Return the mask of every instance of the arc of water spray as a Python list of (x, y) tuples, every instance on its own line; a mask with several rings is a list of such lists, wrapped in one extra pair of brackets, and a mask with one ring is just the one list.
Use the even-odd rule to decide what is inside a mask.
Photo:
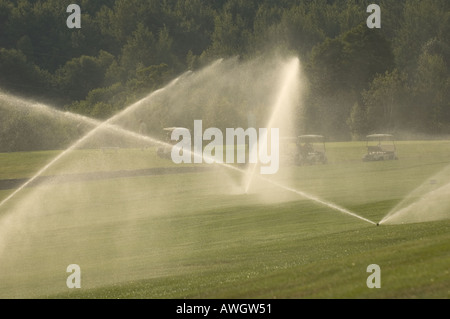
[[(125, 113), (141, 104), (143, 100), (145, 100), (166, 89), (164, 88), (154, 92), (145, 98), (137, 102), (111, 118), (103, 122), (84, 116), (79, 115), (68, 112), (61, 112), (65, 115), (73, 117), (77, 119), (81, 119), (97, 126), (63, 152), (56, 157), (19, 188), (11, 194), (0, 203), (0, 207), (1, 207), (23, 189), (35, 180), (38, 176), (42, 175), (45, 171), (68, 153), (75, 148), (101, 128), (104, 127), (127, 135), (131, 137), (157, 144), (172, 147), (172, 145), (151, 137), (133, 132), (109, 123), (121, 116)], [(376, 224), (374, 222), (337, 205), (323, 200), (317, 197), (302, 191), (300, 191), (271, 180), (258, 174), (258, 178), (275, 186), (282, 189), (296, 194), (322, 205), (345, 214), (359, 219), (372, 224)], [(248, 172), (234, 166), (224, 163), (216, 163), (224, 167), (237, 171), (242, 174), (247, 174)], [(205, 156), (205, 154), (199, 154), (194, 151), (187, 151), (193, 156), (201, 158)], [(182, 75), (169, 84), (166, 88), (173, 86)], [(214, 162), (214, 158), (210, 158), (207, 156), (210, 161)], [(60, 112), (56, 110), (52, 110), (56, 112)]]
[[(417, 200), (403, 207), (402, 207), (406, 200), (404, 200), (397, 205), (384, 217), (382, 219), (378, 224), (391, 223), (391, 220), (396, 218), (401, 215), (411, 211), (413, 209), (419, 207), (425, 203), (429, 202), (437, 194), (447, 194), (450, 189), (450, 183), (447, 183), (434, 190), (428, 192), (423, 195)], [(411, 194), (420, 189), (422, 185), (416, 189)], [(432, 218), (428, 220), (433, 220)]]
[[(76, 148), (100, 129), (106, 127), (118, 129), (117, 126), (111, 125), (110, 123), (115, 120), (134, 109), (138, 106), (142, 104), (145, 100), (149, 99), (159, 94), (166, 89), (173, 86), (184, 74), (171, 81), (166, 87), (156, 90), (146, 97), (136, 102), (110, 118), (103, 122), (99, 122), (95, 123), (97, 126), (90, 131), (85, 135), (57, 156), (42, 168), (31, 178), (12, 193), (0, 202), (0, 208), (31, 183), (67, 154)], [(158, 143), (162, 143), (155, 139), (149, 138), (153, 142)], [(128, 132), (134, 136), (140, 135), (129, 131)], [(94, 124), (95, 120), (91, 119), (89, 121)], [(122, 129), (121, 129), (121, 131), (127, 131)], [(82, 117), (86, 119), (88, 117)]]
[[(257, 177), (263, 181), (286, 191), (288, 191), (307, 199), (342, 213), (351, 216), (369, 223), (375, 225), (376, 223), (370, 220), (348, 210), (333, 203), (328, 202), (319, 198), (318, 197), (296, 189), (287, 186), (262, 176), (258, 174)], [(210, 162), (214, 162), (215, 160), (214, 158), (204, 154), (200, 154), (194, 151), (187, 150), (188, 154), (192, 155), (199, 158), (207, 158)], [(242, 174), (247, 174), (247, 171), (243, 170), (239, 168), (225, 163), (221, 162), (216, 164), (218, 164), (222, 166), (236, 171)], [(168, 144), (166, 145), (173, 146)]]
[[(268, 132), (272, 128), (277, 114), (281, 109), (283, 107), (283, 103), (292, 83), (294, 82), (295, 78), (298, 73), (299, 66), (299, 62), (298, 58), (294, 58), (294, 59), (284, 67), (287, 68), (288, 73), (284, 80), (282, 84), (280, 93), (279, 93), (270, 118), (268, 123), (266, 126)], [(253, 180), (258, 163), (254, 163), (249, 169), (247, 182), (245, 188), (245, 192), (248, 192)], [(257, 152), (257, 147), (256, 142), (254, 146), (252, 144), (250, 152)], [(261, 136), (263, 140), (267, 138), (267, 136)]]
[[(94, 125), (102, 125), (109, 129), (110, 129), (119, 133), (125, 134), (130, 137), (160, 145), (170, 147), (174, 146), (173, 145), (148, 136), (136, 133), (111, 124), (98, 121), (94, 119), (69, 112), (63, 112), (56, 110), (51, 110), (78, 119), (80, 119)], [(264, 177), (257, 175), (262, 180), (282, 189), (296, 194), (325, 206), (373, 224), (375, 223), (335, 204), (324, 201), (317, 197), (307, 193), (281, 184)], [(35, 176), (29, 180), (7, 198), (0, 203), (0, 207), (19, 192), (22, 189), (29, 185), (33, 180), (39, 176), (65, 154), (61, 153), (58, 157), (41, 169)], [(237, 167), (224, 163), (217, 163), (229, 169), (235, 170), (242, 174), (247, 174), (247, 172)], [(213, 161), (215, 160), (204, 154), (199, 154), (193, 151), (186, 150), (194, 156), (201, 158), (206, 156), (209, 160)], [(75, 148), (79, 143), (75, 143), (70, 149)]]
[[(286, 95), (288, 92), (298, 73), (299, 67), (299, 62), (298, 58), (295, 58), (286, 65), (288, 73), (282, 84), (280, 93), (279, 93), (267, 126), (268, 131), (274, 124), (277, 113), (280, 112), (286, 99)], [(376, 223), (368, 219), (358, 215), (344, 208), (332, 203), (323, 200), (315, 196), (302, 191), (297, 190), (264, 177), (258, 175), (259, 178), (273, 185), (306, 198), (315, 202), (343, 213), (354, 217), (375, 225)], [(248, 178), (245, 187), (245, 191), (247, 194), (253, 181), (258, 164), (256, 163), (249, 168), (250, 172), (240, 171), (247, 174)], [(257, 148), (254, 144), (251, 148), (250, 152), (255, 152)], [(267, 138), (265, 136), (261, 138)]]
[[(376, 223), (370, 220), (348, 210), (333, 203), (326, 201), (315, 196), (307, 193), (287, 186), (262, 176), (258, 174), (257, 177), (262, 180), (274, 186), (301, 196), (302, 197), (315, 202), (319, 204), (340, 212), (342, 213), (359, 219), (374, 225), (376, 225)], [(229, 164), (223, 163), (218, 163), (218, 164), (228, 168), (239, 172), (243, 174), (247, 173), (246, 171), (238, 168)], [(195, 156), (201, 157), (202, 155), (195, 153), (190, 152)], [(214, 158), (210, 158), (211, 161), (214, 161)]]
[(272, 184), (279, 187), (296, 194), (313, 201), (326, 207), (331, 208), (345, 214), (359, 219), (369, 223), (375, 225), (376, 223), (370, 220), (348, 210), (333, 203), (328, 202), (308, 193), (294, 189), (295, 188), (288, 187), (279, 183), (268, 179), (261, 176), (259, 176), (259, 177)]
[[(63, 112), (64, 114), (83, 119), (97, 126), (57, 156), (42, 168), (31, 178), (12, 193), (0, 202), (0, 208), (41, 175), (62, 158), (77, 147), (100, 129), (105, 127), (112, 128), (121, 132), (127, 131), (128, 135), (135, 137), (145, 138), (145, 136), (129, 131), (122, 129), (110, 124), (113, 121), (119, 118), (142, 104), (142, 102), (151, 98), (165, 90), (175, 85), (178, 81), (181, 78), (188, 74), (192, 73), (192, 71), (188, 71), (171, 81), (171, 82), (166, 86), (151, 93), (147, 96), (122, 110), (122, 111), (103, 122), (98, 121), (84, 116), (79, 116), (69, 112)], [(158, 144), (167, 144), (165, 143), (147, 136), (145, 140)], [(210, 68), (214, 67), (223, 62), (223, 59), (218, 59), (211, 64)]]

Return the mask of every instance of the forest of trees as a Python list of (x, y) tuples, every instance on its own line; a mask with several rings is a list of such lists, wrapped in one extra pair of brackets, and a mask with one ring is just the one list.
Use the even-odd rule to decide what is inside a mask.
[[(437, 136), (450, 133), (450, 46), (450, 2), (446, 0), (283, 0), (162, 0), (0, 0), (0, 90), (57, 105), (62, 109), (101, 119), (107, 118), (130, 103), (158, 88), (188, 69), (194, 70), (207, 64), (214, 59), (238, 56), (242, 59), (251, 59), (268, 51), (281, 50), (298, 56), (304, 69), (308, 89), (304, 98), (304, 112), (297, 117), (305, 133), (318, 133), (326, 135), (329, 140), (359, 139), (372, 132), (389, 132), (402, 135), (411, 132)], [(379, 30), (366, 27), (367, 6), (372, 3), (380, 5), (382, 26)], [(76, 2), (81, 8), (81, 29), (71, 29), (66, 26), (67, 6)]]

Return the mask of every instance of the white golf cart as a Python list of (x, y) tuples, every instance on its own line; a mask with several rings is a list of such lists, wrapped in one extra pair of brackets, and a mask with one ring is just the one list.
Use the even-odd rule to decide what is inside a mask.
[(394, 160), (398, 160), (395, 142), (392, 134), (373, 134), (366, 136), (367, 144), (367, 153), (363, 157), (363, 161), (373, 161)]
[(313, 165), (317, 163), (325, 164), (328, 162), (326, 154), (325, 142), (325, 138), (321, 135), (302, 135), (298, 137), (296, 142), (297, 148), (297, 152), (295, 156), (295, 161), (296, 165), (307, 165), (305, 164)]

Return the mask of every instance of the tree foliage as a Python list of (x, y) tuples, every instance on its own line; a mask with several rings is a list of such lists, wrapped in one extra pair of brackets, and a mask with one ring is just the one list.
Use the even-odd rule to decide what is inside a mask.
[[(251, 0), (218, 0), (212, 1), (190, 0), (100, 0), (78, 0), (82, 13), (82, 29), (70, 29), (66, 27), (67, 7), (73, 0), (0, 0), (0, 88), (12, 93), (56, 102), (61, 108), (104, 119), (126, 106), (126, 103), (162, 86), (173, 77), (189, 69), (200, 67), (213, 58), (239, 56), (243, 59), (251, 59), (269, 51), (284, 50), (300, 57), (309, 89), (305, 100), (303, 116), (297, 119), (300, 130), (325, 134), (336, 139), (356, 138), (372, 132), (410, 130), (436, 134), (450, 133), (449, 78), (450, 57), (449, 40), (450, 3), (446, 0), (378, 0), (382, 13), (382, 29), (369, 29), (366, 25), (368, 0), (261, 1)], [(229, 105), (231, 101), (223, 101), (223, 105)], [(206, 112), (212, 119), (216, 115)]]

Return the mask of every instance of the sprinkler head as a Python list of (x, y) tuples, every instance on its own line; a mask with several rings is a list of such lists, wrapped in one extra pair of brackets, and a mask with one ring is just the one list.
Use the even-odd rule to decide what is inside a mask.
[(377, 223), (376, 226), (379, 226), (381, 224)]

